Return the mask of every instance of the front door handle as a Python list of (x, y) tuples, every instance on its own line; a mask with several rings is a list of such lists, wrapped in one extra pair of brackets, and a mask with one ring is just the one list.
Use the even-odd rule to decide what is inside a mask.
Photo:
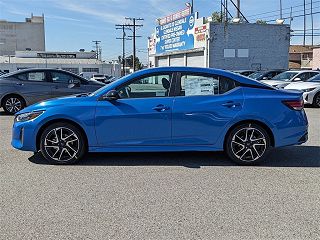
[(227, 102), (222, 104), (222, 106), (224, 106), (230, 108), (242, 105), (240, 103), (231, 101), (229, 101)]
[(152, 108), (153, 110), (161, 112), (171, 109), (169, 107), (161, 104), (159, 105), (155, 106), (157, 107)]
[(21, 86), (25, 85), (22, 83), (16, 83), (16, 85)]

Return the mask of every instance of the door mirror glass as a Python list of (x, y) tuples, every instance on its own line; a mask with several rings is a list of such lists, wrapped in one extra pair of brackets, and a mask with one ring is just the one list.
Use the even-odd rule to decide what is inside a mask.
[(114, 90), (110, 90), (110, 91), (106, 93), (103, 97), (103, 99), (110, 101), (116, 100), (120, 98), (118, 91)]

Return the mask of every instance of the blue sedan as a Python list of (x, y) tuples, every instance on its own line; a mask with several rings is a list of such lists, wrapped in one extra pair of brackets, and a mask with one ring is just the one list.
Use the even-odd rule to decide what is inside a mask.
[(90, 94), (81, 94), (42, 102), (28, 107), (16, 114), (13, 127), (12, 142), (13, 147), (26, 151), (41, 152), (50, 163), (57, 164), (69, 164), (74, 163), (83, 157), (86, 152), (129, 152), (194, 151), (225, 151), (229, 158), (237, 163), (245, 165), (255, 164), (264, 160), (272, 147), (278, 147), (301, 144), (307, 141), (308, 135), (308, 122), (303, 107), (302, 93), (276, 89), (260, 82), (226, 71), (203, 68), (179, 67), (163, 67), (143, 70), (122, 78)]

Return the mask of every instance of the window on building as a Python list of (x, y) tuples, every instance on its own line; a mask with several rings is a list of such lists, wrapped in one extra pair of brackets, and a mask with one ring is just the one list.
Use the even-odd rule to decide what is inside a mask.
[(99, 68), (82, 68), (82, 72), (94, 72), (99, 73)]

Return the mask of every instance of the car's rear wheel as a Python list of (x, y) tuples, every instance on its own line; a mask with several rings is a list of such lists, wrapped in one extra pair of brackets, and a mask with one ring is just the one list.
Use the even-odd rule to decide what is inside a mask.
[(313, 106), (316, 107), (320, 108), (320, 92), (318, 93), (314, 96), (313, 102)]
[(60, 123), (55, 123), (47, 127), (43, 132), (40, 139), (40, 149), (42, 154), (50, 163), (55, 164), (71, 164), (76, 162), (82, 158), (86, 151), (86, 144), (85, 139), (83, 135), (79, 129), (73, 125), (68, 123), (58, 122)]
[(2, 106), (5, 112), (9, 114), (14, 114), (20, 111), (21, 110), (25, 107), (25, 102), (23, 98), (19, 96), (14, 95), (11, 95), (7, 96), (3, 99)]
[(225, 148), (226, 152), (230, 159), (239, 164), (244, 165), (253, 165), (258, 163), (264, 160), (269, 151), (270, 147), (270, 137), (266, 130), (258, 124), (252, 123), (248, 123), (246, 124), (242, 124), (232, 129), (228, 136), (226, 140)]

